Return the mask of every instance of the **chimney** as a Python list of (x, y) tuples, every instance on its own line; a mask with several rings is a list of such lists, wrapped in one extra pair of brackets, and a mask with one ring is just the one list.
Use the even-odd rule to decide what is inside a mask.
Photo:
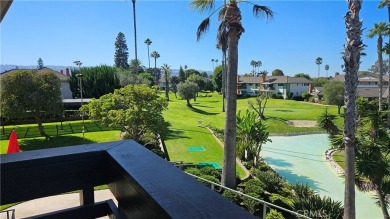
[(70, 76), (69, 69), (70, 68), (66, 68), (66, 75), (69, 76)]
[(261, 82), (265, 82), (266, 81), (266, 77), (265, 74), (262, 74), (261, 77)]
[(63, 69), (62, 70), (61, 68), (60, 73), (63, 74)]

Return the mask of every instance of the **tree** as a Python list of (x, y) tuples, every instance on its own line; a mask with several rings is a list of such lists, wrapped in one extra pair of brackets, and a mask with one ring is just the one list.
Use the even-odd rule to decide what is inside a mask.
[(121, 32), (119, 32), (116, 38), (115, 45), (114, 65), (121, 68), (128, 69), (129, 65), (128, 64), (128, 48), (126, 42), (125, 35)]
[(354, 164), (355, 158), (355, 145), (356, 115), (356, 104), (357, 74), (360, 64), (360, 54), (363, 44), (361, 38), (362, 28), (362, 22), (359, 18), (359, 14), (363, 0), (348, 0), (348, 6), (349, 10), (344, 17), (346, 26), (347, 38), (346, 36), (345, 52), (343, 57), (345, 69), (345, 86), (344, 103), (345, 107), (344, 120), (344, 133), (345, 155), (345, 180), (344, 203), (344, 219), (356, 218), (355, 201), (355, 170)]
[(340, 130), (338, 128), (335, 124), (334, 121), (336, 118), (336, 116), (329, 113), (327, 107), (324, 112), (318, 117), (317, 122), (319, 127), (325, 130), (332, 135), (334, 135), (339, 134)]
[(264, 112), (267, 102), (269, 98), (263, 95), (258, 94), (256, 97), (256, 108), (252, 101), (248, 101), (249, 106), (257, 113), (259, 118), (261, 119), (265, 119)]
[(326, 73), (326, 77), (328, 77), (328, 75), (329, 65), (327, 63), (325, 66)]
[(155, 68), (157, 68), (156, 65), (157, 67), (156, 61), (159, 57), (160, 59), (160, 55), (157, 51), (153, 51), (151, 55), (150, 55), (153, 59), (154, 57), (155, 63)]
[(214, 61), (216, 60), (212, 59), (211, 58), (212, 66), (213, 71), (214, 69)]
[(216, 90), (216, 91), (221, 92), (222, 86), (222, 73), (223, 75), (222, 70), (222, 66), (217, 66), (214, 71), (212, 78), (213, 83)]
[(157, 87), (149, 88), (147, 85), (142, 84), (138, 85), (129, 85), (123, 88), (115, 90), (114, 93), (110, 93), (103, 96), (98, 99), (92, 99), (90, 103), (82, 107), (83, 111), (88, 113), (91, 120), (97, 120), (111, 127), (122, 127), (123, 129), (130, 138), (140, 143), (144, 142), (145, 137), (148, 133), (157, 134), (165, 129), (165, 122), (162, 114), (163, 110), (167, 109), (168, 104), (166, 100), (160, 97), (159, 92)]
[[(388, 20), (390, 24), (390, 0), (383, 0), (379, 3), (378, 8), (383, 8), (387, 6), (388, 12)], [(390, 128), (390, 110), (387, 115), (387, 127)], [(390, 93), (388, 96), (388, 101), (387, 99), (388, 105), (388, 111), (390, 108)], [(388, 49), (387, 51), (387, 55), (389, 55), (389, 61), (390, 59), (390, 52)], [(388, 89), (390, 92), (390, 81), (389, 81), (387, 90)], [(388, 70), (389, 77), (390, 79), (390, 68), (386, 69)], [(389, 39), (389, 43), (386, 45), (390, 46), (390, 37)], [(386, 50), (385, 51), (386, 53)]]
[(142, 64), (140, 60), (132, 59), (131, 58), (128, 69), (134, 74), (138, 74), (139, 73), (145, 72), (144, 66), (142, 66)]
[(142, 73), (138, 75), (134, 74), (129, 70), (119, 69), (117, 69), (116, 74), (120, 82), (120, 87), (124, 87), (128, 85), (147, 84), (145, 85), (149, 86), (154, 83), (151, 83), (150, 79), (153, 79), (154, 81), (154, 77), (145, 75), (146, 74), (151, 75), (148, 73)]
[(163, 66), (161, 68), (164, 73), (165, 83), (165, 96), (168, 101), (169, 101), (169, 82), (170, 72), (171, 74), (170, 66), (166, 65), (168, 64), (163, 64)]
[(340, 114), (340, 110), (341, 108), (344, 104), (344, 83), (340, 81), (330, 81), (324, 85), (324, 91), (323, 89), (324, 97), (324, 98), (327, 104), (332, 105), (337, 105), (338, 107), (338, 114)]
[(284, 76), (284, 75), (283, 71), (279, 69), (276, 69), (272, 71), (272, 76)]
[(152, 41), (148, 38), (143, 42), (147, 45), (148, 53), (148, 68), (150, 68), (150, 58), (149, 47), (152, 43)]
[(79, 69), (78, 68), (72, 69), (72, 74), (69, 79), (69, 84), (71, 92), (73, 97), (80, 97), (80, 90), (79, 83), (78, 79), (76, 75), (80, 73), (83, 75), (82, 81), (83, 93), (83, 98), (98, 98), (103, 95), (109, 93), (114, 92), (114, 90), (120, 87), (120, 81), (116, 73), (117, 69), (114, 67), (103, 65), (99, 66), (93, 67), (86, 67)]
[(312, 80), (310, 76), (310, 75), (303, 73), (299, 73), (294, 76), (295, 77), (301, 77), (305, 78), (309, 80)]
[(370, 30), (368, 34), (367, 35), (368, 38), (372, 38), (376, 36), (378, 36), (377, 45), (377, 51), (379, 67), (379, 96), (379, 110), (382, 111), (382, 96), (383, 94), (382, 89), (383, 83), (383, 79), (382, 77), (384, 73), (383, 66), (383, 60), (382, 55), (383, 49), (382, 51), (383, 45), (383, 36), (387, 36), (389, 35), (389, 31), (387, 26), (385, 22), (381, 22), (377, 24), (374, 24), (374, 28)]
[(37, 68), (39, 69), (43, 69), (44, 68), (44, 64), (42, 59), (40, 57), (37, 62), (38, 64)]
[[(236, 140), (236, 105), (237, 95), (236, 91), (237, 87), (238, 50), (238, 45), (239, 39), (244, 30), (241, 24), (241, 12), (237, 5), (241, 3), (250, 3), (245, 1), (241, 2), (230, 0), (228, 4), (224, 4), (224, 6), (219, 8), (221, 11), (219, 19), (221, 21), (218, 35), (224, 34), (227, 39), (228, 57), (228, 62), (226, 88), (227, 93), (226, 94), (226, 114), (224, 138), (224, 158), (222, 174), (222, 185), (232, 188), (236, 188), (236, 152), (235, 148)], [(192, 0), (192, 5), (195, 10), (203, 11), (208, 9), (212, 9), (215, 1)], [(255, 16), (264, 15), (268, 18), (273, 17), (273, 12), (267, 7), (253, 4), (253, 11)], [(210, 17), (213, 13), (202, 22), (198, 28), (197, 35), (198, 41), (208, 28), (209, 26)], [(227, 29), (226, 33), (223, 32)]]
[(194, 69), (188, 69), (184, 71), (185, 73), (186, 80), (190, 75), (194, 74), (199, 75), (201, 75), (199, 71)]
[(179, 76), (180, 82), (185, 82), (186, 79), (184, 70), (183, 69), (181, 65), (179, 71)]
[(171, 90), (174, 94), (177, 100), (177, 94), (178, 90), (177, 85), (176, 83), (172, 83)]
[(311, 80), (313, 81), (313, 82), (312, 86), (315, 87), (323, 87), (326, 83), (330, 82), (325, 78), (315, 78)]
[(183, 99), (186, 99), (188, 108), (193, 106), (190, 103), (190, 99), (195, 97), (195, 95), (198, 90), (198, 86), (193, 82), (192, 82), (187, 81), (183, 83), (179, 83), (177, 86), (179, 96)]
[(49, 137), (45, 132), (44, 128), (41, 121), (42, 116), (54, 116), (63, 114), (63, 109), (61, 93), (61, 83), (59, 79), (52, 70), (47, 70), (39, 71), (33, 70), (20, 70), (4, 75), (1, 80), (1, 92), (0, 90), (1, 97), (0, 104), (2, 116), (3, 116), (9, 119), (13, 119), (34, 118), (38, 125), (39, 131), (42, 136)]
[(322, 63), (322, 58), (321, 57), (317, 57), (315, 62), (318, 66), (318, 79), (320, 76), (320, 66)]
[[(373, 73), (376, 75), (374, 76), (379, 75), (380, 69), (379, 65), (379, 61), (377, 59), (376, 61), (368, 70), (368, 71)], [(387, 59), (385, 60), (383, 60), (382, 65), (383, 72), (385, 75), (387, 71), (388, 74), (389, 68), (389, 60)], [(386, 54), (386, 49), (385, 52)]]
[[(138, 64), (137, 51), (137, 38), (136, 21), (136, 8), (135, 6), (136, 0), (132, 0), (133, 12), (133, 16), (134, 32), (134, 44), (135, 60), (136, 60), (135, 64)], [(138, 74), (138, 66), (136, 66), (135, 69), (136, 70), (135, 74)]]
[(237, 116), (237, 141), (240, 146), (241, 151), (239, 154), (243, 155), (243, 151), (247, 151), (248, 158), (249, 160), (253, 159), (254, 163), (259, 163), (260, 159), (260, 153), (263, 145), (267, 142), (271, 142), (271, 139), (268, 138), (269, 134), (267, 130), (268, 126), (262, 122), (265, 120), (258, 119), (258, 114), (247, 110), (245, 114), (241, 115), (241, 111), (240, 110)]
[(199, 89), (199, 90), (203, 90), (205, 86), (205, 82), (203, 77), (200, 75), (195, 74), (191, 74), (187, 79), (187, 81), (193, 82), (197, 84)]

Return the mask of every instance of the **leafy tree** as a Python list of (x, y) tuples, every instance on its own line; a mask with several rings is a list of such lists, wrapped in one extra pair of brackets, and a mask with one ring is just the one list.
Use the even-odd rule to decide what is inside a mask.
[(221, 66), (217, 66), (214, 70), (214, 72), (212, 78), (213, 83), (216, 90), (216, 91), (221, 92), (222, 86), (222, 66), (220, 65)]
[(116, 73), (116, 68), (111, 66), (101, 65), (102, 66), (91, 67), (87, 67), (79, 69), (72, 69), (72, 74), (69, 79), (70, 90), (72, 91), (72, 97), (79, 97), (80, 93), (79, 80), (76, 75), (80, 73), (82, 76), (83, 98), (98, 98), (103, 95), (108, 93), (112, 93), (116, 89), (120, 87), (120, 81)]
[(163, 66), (161, 68), (164, 73), (165, 83), (165, 95), (167, 100), (169, 101), (169, 81), (171, 70), (170, 71), (170, 66), (166, 65), (168, 64), (163, 64)]
[(345, 89), (344, 102), (345, 106), (344, 121), (344, 128), (345, 158), (345, 180), (344, 203), (344, 218), (356, 218), (355, 201), (355, 169), (354, 165), (355, 161), (355, 152), (356, 112), (356, 99), (357, 75), (360, 65), (360, 55), (363, 44), (361, 38), (362, 28), (362, 22), (359, 17), (359, 13), (362, 5), (362, 0), (347, 0), (349, 9), (344, 18), (345, 20), (347, 34), (345, 47), (345, 53), (343, 57), (345, 68)]
[(330, 82), (325, 78), (315, 78), (311, 80), (313, 81), (313, 82), (312, 86), (315, 87), (323, 87), (326, 83)]
[(177, 83), (172, 83), (171, 88), (171, 90), (174, 94), (177, 100), (177, 91), (178, 93)]
[[(380, 69), (379, 65), (379, 61), (377, 60), (368, 70), (368, 72), (371, 72), (375, 74), (372, 76), (376, 76), (379, 75), (380, 70), (378, 69)], [(385, 74), (389, 72), (389, 61), (390, 60), (387, 59), (383, 60), (382, 65), (383, 73)], [(360, 74), (360, 71), (359, 72)]]
[(119, 32), (116, 38), (115, 45), (115, 49), (114, 62), (116, 67), (125, 68), (123, 69), (128, 69), (129, 66), (128, 61), (128, 48), (126, 42), (125, 35), (121, 32)]
[(187, 79), (187, 81), (193, 82), (197, 84), (199, 89), (200, 90), (204, 90), (205, 84), (204, 78), (200, 75), (195, 74), (191, 74)]
[(131, 58), (130, 63), (128, 69), (134, 74), (139, 74), (137, 73), (145, 72), (145, 69), (143, 65), (142, 67), (142, 62), (140, 60), (132, 59)]
[(144, 83), (142, 84), (153, 85), (154, 83), (154, 78), (150, 73), (146, 72), (143, 72), (138, 75), (140, 77), (138, 78), (143, 78), (148, 80), (150, 82), (148, 83)]
[(42, 59), (40, 57), (37, 62), (38, 64), (37, 68), (39, 69), (43, 69), (44, 68), (44, 64)]
[(240, 147), (238, 153), (243, 158), (243, 153), (246, 149), (248, 155), (247, 160), (253, 160), (257, 164), (260, 160), (260, 153), (263, 145), (267, 142), (271, 142), (271, 139), (269, 139), (269, 132), (267, 131), (268, 125), (264, 124), (262, 120), (258, 119), (258, 115), (256, 113), (248, 111), (247, 109), (246, 113), (241, 116), (241, 112), (240, 110), (237, 116), (237, 142)]
[(309, 80), (312, 80), (310, 76), (310, 75), (303, 73), (299, 73), (294, 76), (295, 77), (301, 77), (305, 78)]
[(207, 73), (208, 72), (202, 72), (201, 75), (203, 78), (208, 78), (209, 77)]
[(309, 92), (302, 92), (301, 97), (302, 95), (302, 98), (306, 101), (308, 101), (310, 97), (311, 96)]
[(378, 36), (377, 45), (377, 51), (379, 67), (379, 85), (378, 83), (379, 89), (379, 95), (378, 93), (379, 101), (379, 110), (382, 111), (382, 91), (383, 79), (382, 77), (384, 73), (383, 64), (383, 59), (382, 55), (383, 51), (383, 36), (387, 36), (389, 35), (389, 31), (387, 26), (385, 22), (381, 22), (377, 24), (374, 24), (374, 28), (370, 30), (368, 34), (367, 35), (368, 38), (372, 38), (376, 36)]
[(149, 88), (147, 85), (141, 84), (139, 85), (129, 85), (123, 88), (115, 90), (114, 92), (102, 96), (98, 99), (93, 99), (89, 104), (82, 107), (83, 111), (88, 113), (92, 120), (97, 120), (111, 127), (122, 127), (123, 129), (130, 138), (138, 142), (144, 142), (144, 138), (150, 133), (155, 134), (159, 133), (166, 128), (164, 119), (162, 113), (167, 108), (168, 104), (167, 101), (159, 96), (159, 92), (157, 87)]
[(138, 75), (137, 75), (133, 73), (129, 70), (121, 69), (117, 69), (116, 72), (117, 77), (120, 82), (120, 87), (124, 87), (128, 85), (145, 84), (149, 86), (155, 82), (151, 83), (151, 80), (154, 80), (153, 76), (149, 76), (151, 77), (147, 76), (151, 74), (147, 73), (142, 73)]
[(34, 70), (20, 70), (4, 75), (1, 80), (1, 97), (0, 104), (2, 116), (3, 116), (9, 119), (16, 119), (29, 118), (33, 117), (36, 121), (41, 135), (47, 138), (49, 137), (45, 132), (41, 120), (41, 116), (54, 116), (63, 114), (63, 109), (61, 93), (61, 82), (52, 70), (46, 70), (38, 72)]
[(214, 85), (212, 81), (213, 80), (207, 79), (205, 81), (204, 89), (205, 91), (209, 91), (213, 92), (214, 90)]
[[(237, 87), (238, 51), (238, 45), (239, 39), (244, 30), (243, 26), (241, 24), (241, 12), (237, 4), (246, 3), (253, 4), (253, 11), (255, 16), (261, 15), (271, 19), (274, 13), (267, 7), (258, 5), (245, 1), (240, 1), (230, 0), (229, 3), (225, 2), (223, 6), (218, 8), (221, 12), (219, 18), (220, 22), (220, 26), (218, 34), (219, 38), (227, 38), (227, 43), (228, 53), (226, 89), (226, 115), (224, 139), (224, 159), (222, 178), (222, 185), (232, 188), (236, 188), (236, 158), (235, 154), (236, 134), (236, 115), (237, 95), (236, 91)], [(213, 8), (215, 1), (194, 0), (190, 3), (195, 10), (202, 11)], [(210, 15), (199, 25), (197, 33), (197, 40), (207, 31), (210, 24)]]
[(317, 57), (315, 62), (318, 66), (318, 79), (320, 76), (320, 66), (322, 63), (322, 58), (321, 57)]
[(195, 97), (196, 93), (198, 90), (198, 85), (193, 82), (185, 81), (187, 82), (181, 83), (180, 83), (177, 85), (178, 91), (179, 96), (183, 99), (186, 99), (188, 108), (193, 106), (190, 103), (190, 99)]
[(284, 75), (283, 71), (279, 69), (276, 69), (272, 71), (272, 76), (284, 76)]
[(186, 78), (185, 72), (184, 71), (181, 65), (179, 71), (179, 76), (180, 82), (185, 82)]
[(185, 71), (185, 75), (186, 79), (192, 75), (192, 74), (201, 75), (200, 72), (194, 69), (188, 69), (186, 70)]
[(344, 104), (344, 83), (340, 81), (330, 81), (324, 85), (324, 89), (323, 91), (325, 100), (327, 104), (332, 105), (337, 105), (338, 107), (338, 114), (340, 114), (340, 110), (341, 108)]

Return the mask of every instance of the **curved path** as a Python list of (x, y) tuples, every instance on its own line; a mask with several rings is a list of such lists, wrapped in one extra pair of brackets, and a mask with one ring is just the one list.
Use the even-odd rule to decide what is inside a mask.
[[(262, 150), (262, 156), (269, 165), (282, 176), (292, 183), (300, 182), (309, 184), (311, 188), (315, 190), (322, 196), (328, 196), (335, 200), (343, 201), (344, 191), (344, 185), (343, 178), (339, 177), (325, 160), (325, 151), (329, 148), (330, 143), (326, 134), (314, 134), (312, 135), (288, 136), (271, 136), (272, 143), (267, 143)], [(375, 204), (375, 200), (371, 194), (361, 192), (356, 189), (356, 211), (358, 219), (369, 219), (383, 218), (380, 208)]]

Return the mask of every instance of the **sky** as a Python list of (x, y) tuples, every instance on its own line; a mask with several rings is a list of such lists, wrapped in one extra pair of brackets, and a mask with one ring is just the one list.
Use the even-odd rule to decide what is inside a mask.
[[(37, 60), (41, 57), (45, 65), (72, 66), (75, 59), (83, 62), (83, 66), (114, 65), (115, 39), (119, 32), (124, 33), (129, 50), (129, 59), (134, 59), (134, 40), (132, 2), (120, 0), (94, 1), (90, 0), (80, 1), (37, 1), (15, 0), (0, 25), (1, 64), (30, 65), (37, 65)], [(246, 2), (239, 5), (242, 13), (242, 24), (245, 30), (240, 39), (238, 49), (239, 62), (238, 67), (238, 74), (242, 75), (252, 70), (251, 60), (259, 60), (263, 63), (259, 70), (267, 70), (270, 74), (275, 69), (281, 69), (286, 75), (293, 76), (298, 73), (306, 73), (316, 78), (319, 69), (315, 63), (316, 57), (322, 57), (323, 63), (320, 67), (320, 75), (326, 77), (325, 64), (331, 66), (327, 75), (332, 76), (336, 72), (341, 72), (341, 54), (346, 35), (344, 16), (348, 10), (346, 0), (320, 1), (314, 0), (298, 1), (251, 1), (254, 3), (270, 7), (274, 12), (273, 20), (253, 17), (252, 6)], [(197, 42), (196, 31), (199, 25), (211, 12), (198, 13), (189, 8), (189, 1), (137, 0), (136, 7), (138, 60), (148, 67), (148, 54), (145, 39), (151, 38), (150, 53), (157, 50), (161, 56), (157, 61), (158, 67), (165, 63), (173, 69), (186, 65), (190, 68), (212, 72), (213, 66), (211, 59), (218, 59), (221, 65), (221, 51), (216, 49), (216, 36), (218, 20), (216, 15), (210, 16), (211, 24), (207, 33)], [(387, 9), (377, 9), (378, 1), (364, 0), (360, 16), (363, 21), (363, 43), (367, 45), (365, 51), (368, 55), (362, 58), (360, 70), (366, 70), (377, 61), (376, 45), (378, 38), (366, 39), (367, 32), (378, 22), (388, 22)], [(222, 5), (223, 1), (216, 1), (216, 7)], [(151, 67), (154, 67), (154, 61), (151, 57)], [(388, 43), (388, 38), (383, 39)]]

